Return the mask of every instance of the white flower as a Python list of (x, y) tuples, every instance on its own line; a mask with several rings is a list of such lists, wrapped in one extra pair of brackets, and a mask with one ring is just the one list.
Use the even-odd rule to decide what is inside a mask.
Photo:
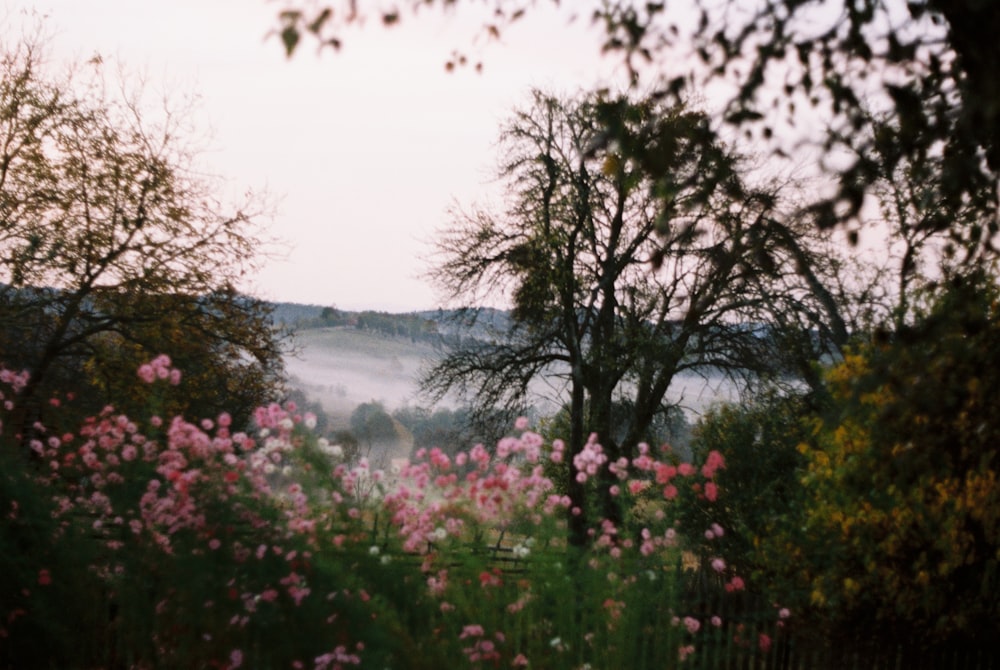
[(375, 556), (379, 555), (380, 551), (380, 548), (376, 545), (372, 545), (369, 549), (369, 551), (370, 555)]

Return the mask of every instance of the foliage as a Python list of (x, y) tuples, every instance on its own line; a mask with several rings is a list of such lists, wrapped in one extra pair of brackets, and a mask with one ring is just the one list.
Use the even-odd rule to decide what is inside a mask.
[(392, 442), (396, 440), (398, 436), (395, 423), (382, 404), (378, 402), (373, 401), (358, 405), (351, 414), (350, 421), (351, 430), (360, 441), (370, 447), (373, 443)]
[(700, 419), (694, 427), (691, 448), (693, 460), (704, 461), (709, 453), (716, 451), (724, 457), (726, 466), (715, 478), (716, 485), (724, 494), (713, 494), (711, 499), (702, 492), (681, 490), (675, 516), (679, 528), (709, 528), (713, 522), (725, 529), (724, 535), (713, 535), (691, 547), (704, 557), (706, 548), (720, 555), (743, 574), (754, 576), (758, 585), (768, 584), (771, 558), (760, 550), (770, 536), (780, 533), (803, 498), (801, 479), (806, 463), (798, 448), (807, 435), (809, 425), (807, 421), (814, 411), (807, 396), (768, 391), (739, 403), (716, 406)]
[[(838, 181), (833, 195), (818, 189), (804, 209), (822, 227), (857, 219), (874, 185), (904, 164), (920, 172), (929, 188), (937, 193), (933, 215), (921, 230), (949, 231), (953, 249), (973, 260), (992, 247), (991, 239), (997, 231), (997, 178), (1000, 165), (1000, 88), (994, 74), (1000, 67), (1000, 58), (993, 42), (1000, 29), (1000, 16), (991, 3), (978, 0), (881, 0), (804, 2), (785, 0), (748, 6), (732, 0), (716, 3), (697, 0), (685, 4), (613, 0), (584, 8), (604, 35), (602, 50), (620, 55), (633, 76), (634, 85), (648, 88), (653, 78), (657, 95), (673, 100), (711, 85), (729, 97), (714, 126), (718, 132), (744, 131), (746, 138), (765, 144), (776, 158), (796, 153), (803, 145), (812, 147), (822, 169)], [(281, 10), (276, 31), (290, 57), (305, 36), (339, 48), (346, 26), (365, 20), (365, 10), (351, 0), (307, 6), (295, 2)], [(533, 9), (535, 3), (518, 0), (494, 0), (482, 31), (495, 38)], [(649, 177), (662, 184), (670, 180), (670, 171), (656, 166), (658, 148), (636, 145), (633, 157), (650, 166)], [(395, 3), (378, 12), (386, 26), (401, 20), (404, 14)], [(429, 4), (450, 8), (459, 3), (450, 1), (413, 3), (412, 12)], [(960, 214), (970, 206), (983, 215), (971, 223)], [(448, 62), (449, 69), (469, 59), (457, 52)]]
[(392, 337), (409, 337), (412, 342), (425, 341), (436, 345), (439, 339), (436, 323), (432, 320), (416, 314), (393, 314), (365, 310), (354, 315), (354, 326), (360, 330), (368, 330)]
[(798, 530), (775, 537), (773, 561), (829, 620), (846, 626), (860, 625), (930, 642), (950, 635), (996, 636), (1000, 518), (998, 508), (996, 402), (1000, 391), (993, 371), (1000, 362), (997, 337), (1000, 326), (995, 280), (990, 275), (976, 273), (962, 280), (953, 280), (912, 327), (858, 350), (828, 374), (833, 407), (813, 438), (803, 445), (809, 471), (803, 479), (806, 495)]
[[(634, 668), (661, 667), (705, 655), (729, 639), (740, 620), (718, 619), (725, 596), (739, 593), (737, 576), (718, 565), (719, 585), (712, 600), (693, 600), (693, 574), (681, 569), (674, 530), (666, 525), (661, 484), (702, 485), (716, 475), (692, 466), (673, 474), (648, 451), (617, 472), (624, 495), (642, 497), (650, 515), (639, 533), (626, 536), (607, 520), (594, 527), (590, 546), (571, 551), (565, 544), (564, 499), (540, 472), (548, 447), (522, 423), (517, 436), (500, 441), (493, 456), (481, 445), (450, 458), (437, 449), (425, 452), (394, 474), (373, 470), (364, 461), (345, 463), (340, 448), (310, 433), (314, 418), (292, 406), (258, 408), (253, 436), (235, 430), (227, 414), (192, 424), (177, 416), (134, 421), (110, 407), (75, 429), (53, 434), (42, 428), (32, 447), (38, 459), (25, 459), (5, 420), (0, 438), (0, 567), (6, 577), (0, 585), (0, 665), (7, 667), (281, 667), (344, 668), (362, 664), (408, 668), (451, 667), (462, 658), (472, 666), (567, 668), (620, 662)], [(776, 635), (776, 612), (766, 608), (752, 623), (752, 643), (740, 653), (749, 658), (766, 653)], [(139, 370), (155, 393), (185, 383), (167, 357), (160, 356)], [(2, 370), (3, 420), (14, 410), (28, 377)]]
[(199, 404), (203, 411), (221, 411), (223, 405), (241, 419), (272, 394), (281, 373), (280, 333), (272, 327), (268, 305), (238, 292), (238, 287), (267, 251), (256, 225), (264, 209), (252, 195), (238, 205), (218, 201), (219, 185), (206, 177), (182, 139), (187, 131), (183, 112), (151, 109), (137, 92), (116, 93), (96, 60), (62, 80), (46, 70), (41, 46), (29, 39), (4, 41), (0, 58), (0, 143), (4, 147), (0, 175), (0, 349), (9, 365), (32, 370), (24, 396), (25, 426), (45, 410), (40, 400), (56, 390), (74, 392), (85, 403), (82, 412), (96, 412), (107, 402), (127, 403), (135, 392), (140, 407), (143, 391), (130, 372), (157, 351), (170, 350), (191, 372), (190, 396), (169, 399), (170, 411), (182, 411)]
[(433, 410), (422, 407), (405, 406), (392, 411), (392, 417), (398, 421), (413, 435), (413, 450), (437, 448), (452, 457), (469, 444), (480, 442), (495, 442), (496, 440), (475, 439), (471, 421), (471, 412), (466, 408), (455, 408), (439, 407)]

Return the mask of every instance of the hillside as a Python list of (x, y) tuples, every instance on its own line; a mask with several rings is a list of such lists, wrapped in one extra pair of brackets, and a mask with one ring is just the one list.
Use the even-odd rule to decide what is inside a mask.
[[(372, 401), (380, 402), (390, 411), (408, 405), (419, 405), (417, 377), (423, 365), (441, 354), (440, 350), (426, 342), (414, 341), (408, 337), (392, 337), (368, 330), (340, 326), (328, 328), (309, 328), (297, 330), (294, 337), (297, 353), (286, 358), (286, 366), (292, 385), (323, 406), (335, 428), (347, 428), (351, 412), (360, 404)], [(714, 402), (735, 399), (734, 390), (726, 380), (718, 377), (704, 378), (688, 373), (675, 379), (667, 398), (681, 404), (691, 420)], [(538, 393), (548, 395), (553, 389), (539, 381)]]
[(392, 337), (347, 327), (300, 329), (293, 338), (298, 353), (286, 358), (286, 367), (293, 385), (321, 404), (334, 422), (346, 426), (350, 414), (358, 404), (375, 400), (391, 409), (414, 403), (417, 389), (416, 378), (423, 362), (437, 354), (432, 346), (401, 337)]

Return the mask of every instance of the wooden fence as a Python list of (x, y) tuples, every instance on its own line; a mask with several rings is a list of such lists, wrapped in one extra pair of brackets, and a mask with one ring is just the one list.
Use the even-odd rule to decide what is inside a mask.
[[(690, 573), (686, 577), (688, 589), (682, 597), (695, 611), (706, 616), (714, 612), (725, 622), (702, 645), (702, 653), (690, 657), (683, 667), (693, 670), (1000, 670), (1000, 640), (992, 639), (931, 642), (924, 638), (890, 639), (875, 636), (863, 630), (827, 637), (817, 634), (807, 621), (790, 619), (784, 626), (776, 626), (775, 607), (758, 595), (742, 593), (735, 598)], [(760, 635), (767, 635), (767, 644), (761, 645)]]
[[(683, 575), (681, 599), (687, 612), (705, 622), (717, 614), (723, 624), (717, 627), (704, 626), (698, 650), (678, 666), (686, 670), (1000, 670), (1000, 640), (965, 640), (931, 644), (922, 639), (890, 640), (867, 635), (862, 631), (833, 638), (825, 638), (814, 633), (807, 622), (790, 620), (783, 626), (776, 626), (776, 609), (761, 596), (744, 592), (736, 594), (727, 593), (713, 578), (698, 570), (686, 569), (679, 563), (676, 570)], [(501, 540), (485, 548), (489, 563), (509, 574), (530, 572), (531, 561), (518, 558), (510, 548), (503, 545)], [(761, 635), (768, 637), (762, 646)]]

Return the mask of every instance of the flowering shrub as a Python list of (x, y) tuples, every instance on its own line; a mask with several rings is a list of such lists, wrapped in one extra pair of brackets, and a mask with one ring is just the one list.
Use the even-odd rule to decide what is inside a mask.
[[(492, 455), (480, 444), (451, 458), (436, 448), (421, 452), (387, 472), (372, 469), (365, 459), (347, 464), (340, 448), (311, 433), (315, 418), (298, 413), (295, 405), (272, 405), (256, 410), (252, 428), (240, 432), (226, 413), (199, 421), (153, 416), (140, 423), (108, 407), (73, 431), (55, 434), (39, 424), (24, 438), (0, 423), (0, 516), (0, 569), (7, 580), (0, 590), (0, 665), (87, 667), (275, 667), (346, 668), (368, 663), (400, 667), (583, 667), (657, 667), (695, 660), (704, 647), (734, 636), (737, 623), (691, 599), (679, 530), (670, 523), (670, 502), (679, 488), (693, 488), (710, 500), (719, 495), (713, 480), (725, 461), (713, 451), (701, 466), (662, 460), (645, 444), (635, 460), (607, 464), (595, 435), (573, 461), (582, 482), (608, 467), (615, 474), (617, 494), (635, 508), (640, 524), (619, 527), (607, 519), (590, 529), (590, 545), (579, 551), (564, 541), (569, 502), (543, 473), (546, 458), (562, 459), (562, 443), (549, 446), (521, 420), (514, 436), (501, 440)], [(137, 371), (148, 384), (180, 384), (182, 376), (163, 355)], [(717, 555), (709, 563), (719, 578), (718, 598), (744, 590), (744, 582)], [(24, 375), (0, 372), (5, 413), (13, 412)], [(771, 646), (771, 629), (758, 631), (761, 654)], [(724, 535), (717, 524), (690, 533)]]

